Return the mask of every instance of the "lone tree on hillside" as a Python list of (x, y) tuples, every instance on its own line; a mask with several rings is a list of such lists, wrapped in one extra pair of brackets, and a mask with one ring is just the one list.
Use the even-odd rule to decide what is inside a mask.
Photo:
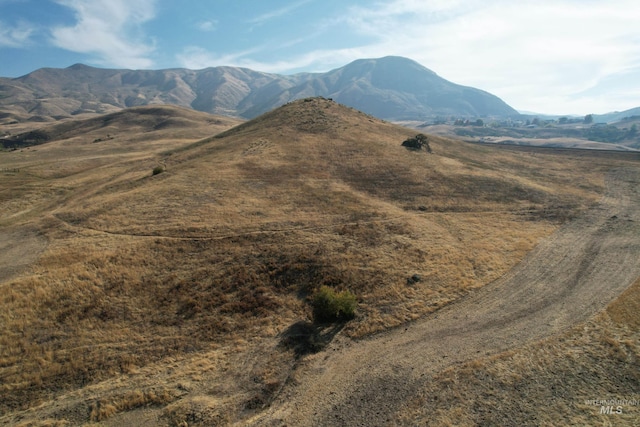
[(403, 146), (409, 149), (418, 150), (425, 148), (428, 153), (432, 152), (431, 148), (429, 144), (428, 139), (426, 135), (419, 133), (415, 137), (409, 138), (402, 143), (402, 147)]

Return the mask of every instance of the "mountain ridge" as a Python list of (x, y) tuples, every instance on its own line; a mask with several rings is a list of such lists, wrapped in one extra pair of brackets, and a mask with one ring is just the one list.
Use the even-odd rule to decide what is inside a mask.
[(282, 75), (252, 70), (247, 68), (223, 66), (194, 70), (179, 68), (159, 70), (125, 70), (96, 68), (82, 64), (75, 64), (63, 69), (53, 68), (41, 68), (18, 78), (0, 78), (0, 113), (13, 114), (16, 121), (52, 120), (84, 113), (105, 113), (128, 107), (157, 104), (172, 104), (214, 114), (240, 117), (250, 119), (291, 101), (307, 97), (324, 96), (382, 119), (391, 120), (412, 120), (445, 115), (482, 117), (493, 116), (518, 116), (516, 111), (494, 95), (476, 88), (458, 85), (440, 77), (434, 72), (414, 61), (406, 58), (389, 56), (375, 59), (360, 59), (325, 73), (301, 73), (293, 75)]

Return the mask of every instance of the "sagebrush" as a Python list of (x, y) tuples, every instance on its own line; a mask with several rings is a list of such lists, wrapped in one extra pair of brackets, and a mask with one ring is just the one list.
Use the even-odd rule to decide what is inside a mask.
[(333, 289), (327, 286), (322, 286), (315, 295), (313, 301), (313, 312), (315, 320), (321, 322), (344, 321), (349, 320), (354, 318), (357, 304), (356, 296), (348, 290), (337, 292)]

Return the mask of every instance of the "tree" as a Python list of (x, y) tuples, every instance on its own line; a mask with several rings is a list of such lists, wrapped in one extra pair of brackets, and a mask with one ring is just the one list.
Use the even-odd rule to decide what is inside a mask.
[(593, 123), (594, 119), (592, 114), (589, 114), (585, 116), (584, 121), (585, 124), (589, 124)]
[(429, 145), (427, 136), (423, 134), (417, 134), (415, 137), (409, 138), (402, 143), (402, 147), (403, 146), (410, 149), (419, 150), (425, 148), (428, 153), (432, 152), (430, 145)]

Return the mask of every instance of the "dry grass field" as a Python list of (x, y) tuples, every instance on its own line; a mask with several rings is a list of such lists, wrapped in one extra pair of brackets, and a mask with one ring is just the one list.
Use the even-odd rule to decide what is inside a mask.
[[(11, 425), (213, 425), (237, 422), (265, 408), (290, 379), (304, 355), (282, 338), (312, 328), (318, 340), (328, 340), (336, 334), (354, 339), (404, 324), (433, 312), (502, 276), (557, 227), (601, 198), (605, 172), (613, 167), (638, 165), (638, 155), (479, 146), (434, 136), (429, 139), (433, 154), (408, 150), (399, 144), (416, 132), (382, 121), (324, 99), (299, 100), (236, 127), (235, 121), (171, 107), (134, 109), (55, 130), (49, 143), (0, 153), (0, 247), (5, 255), (0, 262), (0, 423)], [(311, 324), (310, 296), (322, 285), (353, 292), (358, 298), (357, 318), (347, 324), (321, 328)], [(478, 389), (463, 378), (482, 372), (539, 377), (539, 372), (525, 371), (523, 360), (501, 356), (454, 369), (461, 397)], [(560, 364), (566, 352), (588, 338), (574, 331), (571, 339), (540, 344), (542, 355)], [(629, 328), (637, 341), (637, 326), (612, 314), (593, 320), (591, 335), (604, 328)], [(407, 417), (427, 417), (422, 399), (408, 405)], [(452, 405), (472, 423), (468, 399), (458, 405), (452, 397)], [(606, 357), (607, 347), (592, 346), (583, 351)], [(621, 346), (631, 336), (620, 333), (611, 346)], [(445, 377), (434, 379), (434, 387), (446, 387)]]

